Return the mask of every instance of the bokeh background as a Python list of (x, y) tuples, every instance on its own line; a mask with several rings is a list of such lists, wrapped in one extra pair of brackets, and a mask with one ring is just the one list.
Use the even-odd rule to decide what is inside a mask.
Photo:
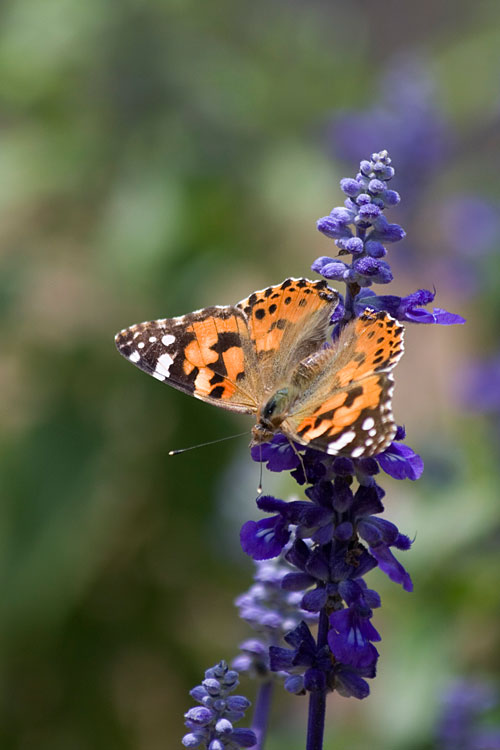
[[(121, 359), (113, 348), (114, 331), (137, 321), (181, 314), (208, 304), (230, 303), (289, 275), (307, 275), (315, 256), (332, 253), (335, 246), (315, 230), (315, 220), (342, 202), (338, 179), (356, 172), (359, 160), (384, 147), (391, 152), (403, 201), (388, 217), (406, 227), (408, 238), (391, 249), (390, 260), (397, 275), (388, 291), (403, 295), (422, 287), (438, 289), (437, 305), (468, 317), (467, 327), (409, 326), (405, 359), (398, 368), (396, 415), (407, 427), (408, 443), (423, 456), (427, 471), (418, 483), (387, 481), (387, 515), (416, 541), (403, 560), (416, 584), (411, 596), (374, 571), (370, 580), (384, 601), (374, 620), (383, 637), (378, 676), (366, 701), (330, 698), (326, 748), (433, 749), (443, 693), (455, 678), (478, 680), (496, 688), (500, 659), (499, 541), (500, 267), (498, 252), (500, 141), (500, 6), (494, 1), (422, 0), (418, 3), (321, 0), (193, 1), (5, 0), (0, 10), (0, 296), (2, 319), (0, 366), (1, 415), (0, 592), (1, 677), (0, 747), (18, 750), (160, 750), (180, 746), (183, 713), (192, 703), (187, 693), (210, 664), (236, 656), (238, 642), (250, 634), (231, 603), (249, 585), (253, 567), (238, 546), (239, 524), (254, 517), (258, 467), (250, 461), (244, 437), (169, 459), (167, 451), (242, 431), (251, 424), (160, 385)], [(286, 695), (274, 706), (269, 750), (303, 750), (306, 700)], [(264, 475), (264, 488), (285, 497), (295, 488), (282, 477)], [(255, 686), (244, 680), (242, 689), (252, 696)]]

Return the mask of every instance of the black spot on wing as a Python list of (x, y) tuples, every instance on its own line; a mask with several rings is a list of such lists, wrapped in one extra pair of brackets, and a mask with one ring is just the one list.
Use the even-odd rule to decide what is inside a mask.
[(343, 405), (344, 406), (348, 407), (352, 406), (354, 402), (357, 398), (363, 394), (363, 388), (359, 386), (353, 388), (349, 391), (346, 399)]
[(286, 326), (287, 325), (287, 321), (281, 318), (273, 322), (269, 328), (268, 333), (269, 333), (275, 329), (283, 330)]
[(329, 410), (324, 412), (319, 415), (316, 419), (314, 425), (314, 429), (318, 428), (322, 422), (326, 421), (330, 422), (335, 413), (336, 409), (331, 409)]
[(223, 386), (217, 385), (216, 387), (211, 389), (209, 396), (216, 399), (220, 399), (223, 395), (225, 390)]
[[(222, 354), (232, 347), (239, 347), (241, 344), (241, 340), (239, 334), (225, 331), (218, 333), (217, 341), (209, 348), (218, 354), (218, 359), (214, 362), (207, 365), (208, 368), (220, 376), (227, 376), (227, 369)], [(213, 381), (217, 383), (222, 381)]]
[(237, 347), (240, 346), (240, 337), (238, 333), (225, 331), (218, 333), (218, 338), (216, 342), (209, 348), (218, 353), (222, 353), (233, 347)]
[(218, 374), (219, 373), (214, 373), (209, 382), (210, 382), (211, 385), (216, 385), (224, 382), (224, 377)]

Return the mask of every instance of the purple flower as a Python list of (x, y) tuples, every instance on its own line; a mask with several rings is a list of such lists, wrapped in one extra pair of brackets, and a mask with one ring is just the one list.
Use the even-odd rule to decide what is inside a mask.
[(333, 669), (333, 685), (335, 690), (344, 697), (353, 697), (361, 700), (369, 696), (370, 690), (369, 686), (364, 677), (373, 678), (376, 676), (376, 666), (374, 662), (367, 667), (361, 668), (356, 668), (338, 662)]
[(360, 486), (357, 492), (352, 510), (356, 527), (360, 537), (369, 545), (370, 558), (374, 559), (382, 571), (394, 582), (401, 584), (406, 591), (411, 592), (413, 587), (409, 574), (394, 556), (390, 549), (394, 545), (397, 549), (408, 550), (412, 543), (407, 536), (400, 533), (397, 527), (392, 523), (377, 516), (383, 507), (380, 501), (382, 490), (375, 483), (369, 487)]
[(408, 592), (413, 592), (413, 584), (410, 576), (404, 568), (395, 557), (387, 545), (382, 542), (370, 548), (370, 552), (377, 561), (378, 565), (383, 572), (394, 582), (402, 585), (403, 589)]
[[(281, 672), (286, 672), (293, 678), (285, 680), (285, 688), (291, 692), (298, 693), (306, 691), (313, 692), (326, 690), (332, 681), (332, 664), (328, 646), (318, 647), (306, 622), (301, 622), (296, 628), (285, 636), (285, 641), (293, 648), (270, 647), (270, 665), (272, 671)], [(299, 674), (301, 679), (296, 679)]]
[(363, 289), (357, 296), (354, 303), (356, 314), (360, 315), (367, 307), (378, 311), (385, 310), (398, 320), (419, 323), (447, 325), (462, 324), (466, 322), (462, 316), (448, 312), (440, 308), (436, 308), (431, 312), (422, 308), (434, 300), (435, 294), (429, 290), (421, 289), (403, 298), (393, 295), (376, 295), (370, 290)]
[(289, 540), (290, 534), (286, 517), (279, 514), (271, 517), (262, 519), (257, 522), (250, 520), (245, 523), (240, 532), (240, 539), (241, 545), (244, 551), (255, 560), (263, 560), (277, 557)]
[(215, 750), (246, 748), (253, 747), (257, 741), (255, 733), (248, 729), (234, 729), (233, 723), (243, 718), (246, 710), (251, 704), (245, 697), (229, 695), (238, 687), (238, 673), (234, 670), (230, 670), (225, 662), (221, 662), (205, 672), (205, 678), (202, 683), (191, 690), (190, 695), (201, 705), (188, 710), (185, 715), (185, 725), (190, 731), (182, 738), (182, 743), (185, 747)]
[(260, 561), (255, 563), (254, 583), (248, 591), (238, 597), (235, 602), (241, 618), (249, 624), (258, 634), (260, 638), (248, 639), (240, 645), (240, 655), (233, 661), (232, 666), (240, 671), (247, 671), (253, 676), (265, 679), (269, 673), (269, 646), (284, 645), (283, 637), (286, 633), (295, 628), (302, 620), (314, 623), (317, 619), (316, 615), (301, 609), (300, 604), (302, 596), (299, 592), (289, 591), (281, 586), (284, 577), (294, 570), (282, 554), (279, 558), (271, 561)]
[(349, 272), (349, 268), (346, 263), (326, 256), (322, 256), (315, 261), (311, 266), (312, 270), (322, 275), (326, 278), (332, 280), (342, 281), (348, 278)]
[(353, 264), (353, 269), (355, 273), (354, 279), (361, 285), (365, 285), (368, 283), (389, 283), (393, 278), (390, 266), (384, 261), (370, 256), (366, 256), (357, 260)]
[(271, 442), (253, 446), (251, 449), (251, 456), (254, 461), (261, 462), (265, 462), (268, 470), (278, 472), (294, 469), (300, 465), (300, 461), (296, 452), (291, 445), (287, 437), (281, 434), (277, 434), (273, 438)]
[(404, 238), (406, 232), (397, 224), (390, 224), (383, 213), (386, 207), (396, 205), (401, 198), (397, 192), (388, 188), (387, 183), (395, 175), (387, 151), (372, 153), (371, 160), (363, 160), (360, 164), (360, 170), (355, 179), (345, 178), (341, 180), (341, 188), (347, 196), (344, 207), (335, 207), (329, 216), (321, 218), (317, 223), (317, 229), (333, 240), (343, 255), (352, 255), (355, 261), (350, 265), (342, 259), (323, 256), (317, 259), (312, 265), (312, 269), (329, 279), (346, 282), (348, 288), (367, 287), (374, 283), (389, 283), (393, 278), (391, 269), (387, 262), (380, 260), (387, 252), (384, 243), (396, 242)]
[(377, 455), (376, 459), (383, 470), (392, 477), (396, 479), (409, 479), (413, 481), (418, 479), (422, 474), (424, 466), (422, 458), (417, 454), (408, 446), (398, 442), (392, 442), (390, 446), (383, 452)]
[(371, 623), (372, 609), (380, 606), (380, 598), (376, 591), (368, 589), (362, 578), (343, 583), (339, 588), (342, 596), (348, 606), (342, 609), (338, 609), (331, 614), (329, 619), (331, 628), (328, 635), (328, 641), (335, 659), (345, 665), (356, 668), (364, 668), (375, 667), (379, 654), (371, 642), (380, 640), (380, 635)]
[(405, 231), (397, 224), (392, 224), (388, 222), (384, 215), (380, 215), (374, 223), (373, 231), (369, 235), (371, 241), (379, 241), (392, 243), (393, 242), (397, 242), (403, 239), (406, 235)]

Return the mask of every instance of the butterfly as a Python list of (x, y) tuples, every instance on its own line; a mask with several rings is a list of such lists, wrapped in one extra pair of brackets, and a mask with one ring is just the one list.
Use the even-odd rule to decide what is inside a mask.
[(391, 403), (394, 385), (392, 372), (403, 353), (403, 327), (386, 312), (366, 308), (362, 315), (347, 324), (335, 341), (331, 340), (333, 314), (341, 296), (324, 281), (288, 278), (281, 283), (256, 292), (233, 306), (212, 306), (178, 317), (139, 323), (123, 330), (116, 335), (117, 350), (131, 362), (157, 379), (199, 399), (231, 411), (255, 415), (251, 446), (268, 442), (279, 432), (293, 442), (331, 454), (355, 458), (372, 456), (386, 449), (395, 437), (396, 430)]

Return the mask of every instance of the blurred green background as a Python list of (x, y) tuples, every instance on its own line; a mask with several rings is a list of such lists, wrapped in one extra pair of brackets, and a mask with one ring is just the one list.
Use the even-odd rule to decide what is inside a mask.
[[(315, 230), (315, 220), (343, 201), (337, 180), (353, 173), (372, 148), (391, 150), (404, 203), (388, 216), (405, 225), (410, 237), (390, 250), (398, 277), (388, 291), (405, 294), (422, 287), (438, 289), (437, 304), (470, 318), (466, 328), (412, 327), (407, 334), (407, 354), (398, 369), (396, 416), (406, 424), (409, 444), (423, 456), (427, 472), (417, 484), (387, 480), (387, 515), (415, 540), (413, 550), (400, 556), (416, 582), (411, 596), (376, 572), (369, 579), (384, 601), (374, 620), (382, 635), (379, 674), (366, 701), (330, 698), (326, 748), (430, 749), (442, 690), (455, 675), (495, 680), (500, 666), (498, 444), (495, 418), (462, 405), (460, 378), (470, 361), (496, 350), (500, 312), (495, 231), (479, 256), (474, 241), (482, 227), (470, 218), (466, 242), (456, 222), (443, 223), (442, 200), (473, 193), (496, 209), (500, 191), (500, 6), (494, 2), (424, 0), (420, 3), (258, 0), (251, 2), (171, 0), (5, 0), (0, 9), (0, 298), (3, 324), (0, 363), (1, 408), (0, 599), (1, 678), (0, 748), (21, 750), (157, 750), (180, 746), (183, 713), (191, 704), (188, 692), (209, 665), (237, 654), (237, 643), (251, 634), (237, 616), (231, 600), (249, 585), (253, 567), (238, 546), (241, 522), (254, 517), (258, 467), (250, 460), (244, 437), (169, 459), (168, 451), (249, 429), (250, 421), (226, 414), (160, 385), (121, 359), (113, 348), (114, 331), (141, 320), (182, 314), (205, 305), (230, 303), (290, 275), (307, 275), (315, 256), (332, 253), (335, 246)], [(422, 179), (420, 172), (428, 145), (425, 130), (397, 161), (397, 140), (413, 117), (404, 96), (392, 96), (391, 125), (382, 143), (344, 147), (332, 124), (343, 112), (384, 107), (397, 87), (389, 78), (416, 59), (431, 89), (429, 123), (437, 113), (443, 129), (443, 155)], [(289, 696), (279, 699), (273, 713), (269, 750), (303, 750), (306, 700)], [(264, 475), (264, 489), (284, 497), (295, 488), (283, 477)], [(242, 689), (252, 697), (254, 686), (244, 680)]]

